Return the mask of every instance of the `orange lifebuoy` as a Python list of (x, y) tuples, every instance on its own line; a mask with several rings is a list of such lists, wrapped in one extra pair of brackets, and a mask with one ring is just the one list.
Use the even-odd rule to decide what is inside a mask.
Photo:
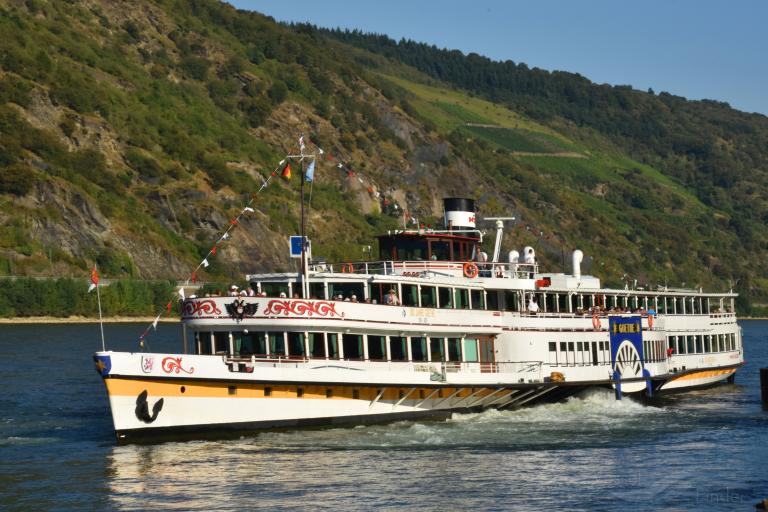
[(653, 329), (654, 317), (652, 314), (649, 314), (648, 317), (648, 327), (649, 329)]
[(342, 264), (341, 269), (342, 273), (354, 273), (354, 266), (350, 263), (346, 263), (348, 264)]
[(599, 316), (595, 314), (592, 318), (592, 324), (594, 329), (597, 330), (601, 329), (601, 322)]
[(468, 262), (463, 265), (463, 273), (465, 277), (472, 279), (477, 277), (479, 273), (478, 267), (474, 262)]

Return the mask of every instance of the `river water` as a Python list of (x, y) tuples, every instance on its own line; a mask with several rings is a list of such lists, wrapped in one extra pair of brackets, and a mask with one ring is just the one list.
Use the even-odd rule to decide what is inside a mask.
[[(768, 411), (761, 410), (758, 368), (768, 366), (768, 321), (743, 321), (747, 364), (738, 373), (736, 384), (665, 397), (651, 403), (615, 400), (610, 392), (594, 391), (562, 403), (514, 411), (461, 415), (444, 422), (400, 422), (388, 425), (263, 433), (235, 440), (116, 446), (104, 388), (92, 365), (91, 354), (100, 346), (98, 325), (5, 325), (0, 327), (0, 510), (144, 510), (152, 508), (188, 510), (297, 509), (359, 510), (417, 508), (421, 510), (479, 509), (484, 510), (754, 510), (754, 504), (768, 496)], [(130, 350), (145, 326), (136, 324), (104, 325), (109, 349)], [(163, 323), (150, 339), (152, 351), (177, 351), (180, 346), (178, 327)]]

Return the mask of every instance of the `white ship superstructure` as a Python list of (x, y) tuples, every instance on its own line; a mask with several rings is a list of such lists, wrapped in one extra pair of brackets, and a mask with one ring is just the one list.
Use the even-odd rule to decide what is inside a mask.
[(540, 272), (532, 248), (511, 252), (503, 263), (498, 257), (503, 219), (496, 220), (499, 229), (492, 257), (480, 252), (481, 235), (475, 226), (474, 203), (466, 199), (447, 199), (445, 231), (422, 230), (390, 233), (379, 238), (380, 261), (310, 264), (306, 272), (247, 275), (255, 296), (195, 297), (183, 302), (183, 350), (176, 354), (100, 352), (94, 356), (107, 388), (118, 442), (189, 435), (236, 433), (264, 428), (379, 422), (407, 418), (440, 418), (461, 411), (516, 407), (561, 399), (590, 387), (613, 388), (618, 398), (627, 393), (651, 394), (714, 384), (732, 378), (743, 361), (742, 341), (734, 310), (735, 294), (666, 288), (653, 290), (603, 288), (599, 279), (580, 273), (581, 251), (574, 251), (572, 274)]

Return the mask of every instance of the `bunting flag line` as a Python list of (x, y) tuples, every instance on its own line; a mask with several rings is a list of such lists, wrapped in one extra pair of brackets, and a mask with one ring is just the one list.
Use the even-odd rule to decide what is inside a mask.
[[(186, 296), (184, 286), (197, 282), (197, 271), (210, 266), (209, 257), (216, 255), (220, 242), (229, 239), (231, 230), (239, 225), (241, 216), (247, 213), (255, 213), (255, 208), (252, 206), (259, 194), (267, 188), (271, 181), (279, 172), (284, 179), (291, 180), (291, 174), (290, 159), (296, 159), (313, 158), (305, 177), (311, 183), (314, 179), (315, 163), (317, 155), (322, 155), (326, 153), (319, 146), (310, 139), (308, 139), (318, 153), (305, 155), (303, 152), (307, 147), (304, 136), (300, 136), (299, 143), (301, 155), (286, 155), (271, 172), (255, 193), (251, 194), (248, 202), (239, 215), (232, 219), (217, 243), (213, 245), (209, 252), (200, 262), (177, 292), (179, 298), (182, 302), (186, 300)], [(171, 312), (173, 300), (171, 300), (150, 325), (144, 331), (139, 337), (139, 346), (143, 351), (146, 347), (145, 340), (151, 328), (156, 331), (158, 323), (163, 314)], [(94, 267), (91, 277), (92, 285), (89, 291), (98, 284), (98, 276)], [(336, 160), (333, 156), (328, 153), (328, 160)], [(344, 168), (343, 164), (339, 162), (339, 168)]]

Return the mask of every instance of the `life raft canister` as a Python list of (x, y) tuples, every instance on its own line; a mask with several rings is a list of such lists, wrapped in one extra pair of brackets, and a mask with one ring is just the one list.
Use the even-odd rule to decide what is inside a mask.
[(594, 329), (597, 330), (601, 329), (601, 323), (600, 319), (598, 315), (593, 315), (592, 320), (592, 324)]
[(463, 273), (465, 277), (472, 279), (476, 278), (478, 276), (479, 272), (478, 266), (472, 262), (468, 262), (463, 265)]

